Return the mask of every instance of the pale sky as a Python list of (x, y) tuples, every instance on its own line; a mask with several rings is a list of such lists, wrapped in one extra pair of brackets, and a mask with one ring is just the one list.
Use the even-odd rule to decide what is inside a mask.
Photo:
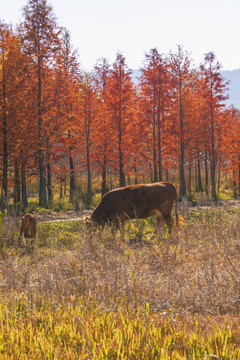
[[(78, 49), (82, 66), (86, 70), (91, 70), (99, 57), (105, 56), (111, 64), (115, 59), (117, 51), (121, 51), (125, 58), (128, 66), (133, 69), (141, 68), (144, 57), (144, 53), (148, 53), (153, 47), (157, 47), (159, 52), (167, 54), (171, 51), (177, 51), (177, 45), (183, 45), (184, 50), (189, 52), (196, 66), (203, 62), (204, 54), (212, 50), (225, 70), (240, 69), (240, 0), (117, 0), (52, 0), (48, 1), (52, 6), (59, 25), (67, 28), (70, 32), (73, 47)], [(20, 21), (23, 7), (27, 2), (26, 0), (1, 0), (0, 20), (16, 25)]]

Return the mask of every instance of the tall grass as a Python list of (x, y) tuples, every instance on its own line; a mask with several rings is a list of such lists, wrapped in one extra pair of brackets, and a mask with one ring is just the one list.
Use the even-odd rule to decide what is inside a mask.
[(104, 310), (93, 304), (84, 305), (81, 301), (74, 299), (66, 305), (59, 305), (57, 309), (42, 306), (39, 310), (35, 310), (34, 313), (27, 312), (24, 298), (16, 299), (14, 306), (9, 310), (8, 304), (0, 306), (0, 322), (1, 326), (0, 339), (0, 358), (38, 359), (42, 358), (49, 359), (207, 359), (211, 358), (224, 359), (238, 359), (240, 355), (239, 340), (240, 331), (236, 324), (225, 324), (221, 327), (213, 325), (210, 329), (203, 328), (197, 321), (189, 323), (187, 328), (183, 321), (178, 319), (165, 317), (164, 314), (153, 315), (146, 311), (131, 313), (125, 308), (114, 311)]
[(240, 359), (239, 347), (240, 335), (239, 325), (240, 289), (240, 231), (239, 208), (227, 209), (223, 207), (201, 210), (188, 209), (187, 205), (180, 210), (188, 223), (169, 239), (164, 228), (158, 236), (154, 232), (154, 220), (130, 222), (126, 227), (124, 242), (120, 233), (115, 233), (110, 229), (87, 231), (83, 223), (71, 221), (38, 224), (38, 239), (34, 252), (30, 253), (15, 246), (15, 241), (19, 225), (17, 219), (9, 218), (3, 225), (3, 236), (8, 255), (0, 264), (1, 327), (0, 338), (0, 353), (7, 358), (31, 358), (130, 359), (193, 359), (214, 358), (225, 359)]

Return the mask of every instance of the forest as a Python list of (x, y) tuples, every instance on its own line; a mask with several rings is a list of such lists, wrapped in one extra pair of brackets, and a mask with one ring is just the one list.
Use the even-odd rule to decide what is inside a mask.
[(228, 84), (221, 74), (221, 66), (213, 52), (207, 53), (199, 66), (194, 66), (189, 53), (180, 45), (168, 54), (161, 54), (158, 49), (154, 48), (143, 54), (143, 60), (137, 85), (132, 79), (132, 74), (122, 53), (118, 52), (112, 65), (104, 57), (97, 60), (94, 68), (89, 72), (84, 71), (79, 61), (78, 52), (73, 48), (68, 30), (57, 25), (57, 21), (52, 7), (44, 0), (29, 0), (23, 9), (22, 20), (14, 31), (10, 24), (0, 22), (0, 161), (1, 207), (6, 210), (10, 204), (19, 204), (26, 208), (30, 196), (36, 196), (41, 207), (49, 207), (55, 197), (69, 196), (70, 202), (82, 201), (87, 206), (91, 205), (95, 193), (103, 194), (115, 187), (146, 182), (171, 181), (177, 186), (180, 199), (186, 197), (190, 199), (198, 192), (210, 199), (218, 200), (222, 178), (227, 179), (231, 198), (239, 198), (240, 186), (240, 130), (239, 111), (234, 106), (226, 107), (224, 103), (228, 95)]

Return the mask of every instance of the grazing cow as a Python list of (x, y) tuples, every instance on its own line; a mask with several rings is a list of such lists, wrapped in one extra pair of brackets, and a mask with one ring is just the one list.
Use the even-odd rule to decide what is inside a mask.
[(34, 243), (34, 239), (36, 242), (36, 215), (33, 215), (29, 213), (26, 213), (22, 218), (22, 220), (19, 237), (18, 240), (20, 246), (21, 244), (22, 238), (24, 234), (24, 236), (27, 242), (27, 239), (32, 239), (31, 244), (33, 247)]
[(128, 186), (112, 190), (105, 194), (98, 205), (93, 211), (90, 217), (85, 220), (87, 225), (94, 223), (104, 226), (106, 224), (115, 226), (119, 229), (121, 225), (123, 226), (125, 221), (129, 219), (144, 219), (149, 217), (155, 215), (157, 219), (157, 230), (166, 223), (170, 235), (173, 227), (173, 221), (171, 214), (174, 205), (175, 203), (175, 208), (176, 224), (179, 225), (179, 217), (177, 209), (177, 192), (175, 187), (171, 183), (165, 182), (159, 182), (159, 183), (135, 185)]

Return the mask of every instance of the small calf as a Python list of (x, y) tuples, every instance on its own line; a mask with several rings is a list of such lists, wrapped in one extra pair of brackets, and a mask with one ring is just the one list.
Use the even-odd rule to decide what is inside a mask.
[(33, 239), (31, 240), (31, 244), (33, 247), (35, 240), (36, 242), (36, 223), (37, 223), (36, 219), (36, 215), (33, 215), (29, 213), (26, 213), (22, 218), (22, 220), (19, 237), (18, 240), (19, 246), (21, 246), (23, 235), (25, 238), (27, 242), (27, 239)]

